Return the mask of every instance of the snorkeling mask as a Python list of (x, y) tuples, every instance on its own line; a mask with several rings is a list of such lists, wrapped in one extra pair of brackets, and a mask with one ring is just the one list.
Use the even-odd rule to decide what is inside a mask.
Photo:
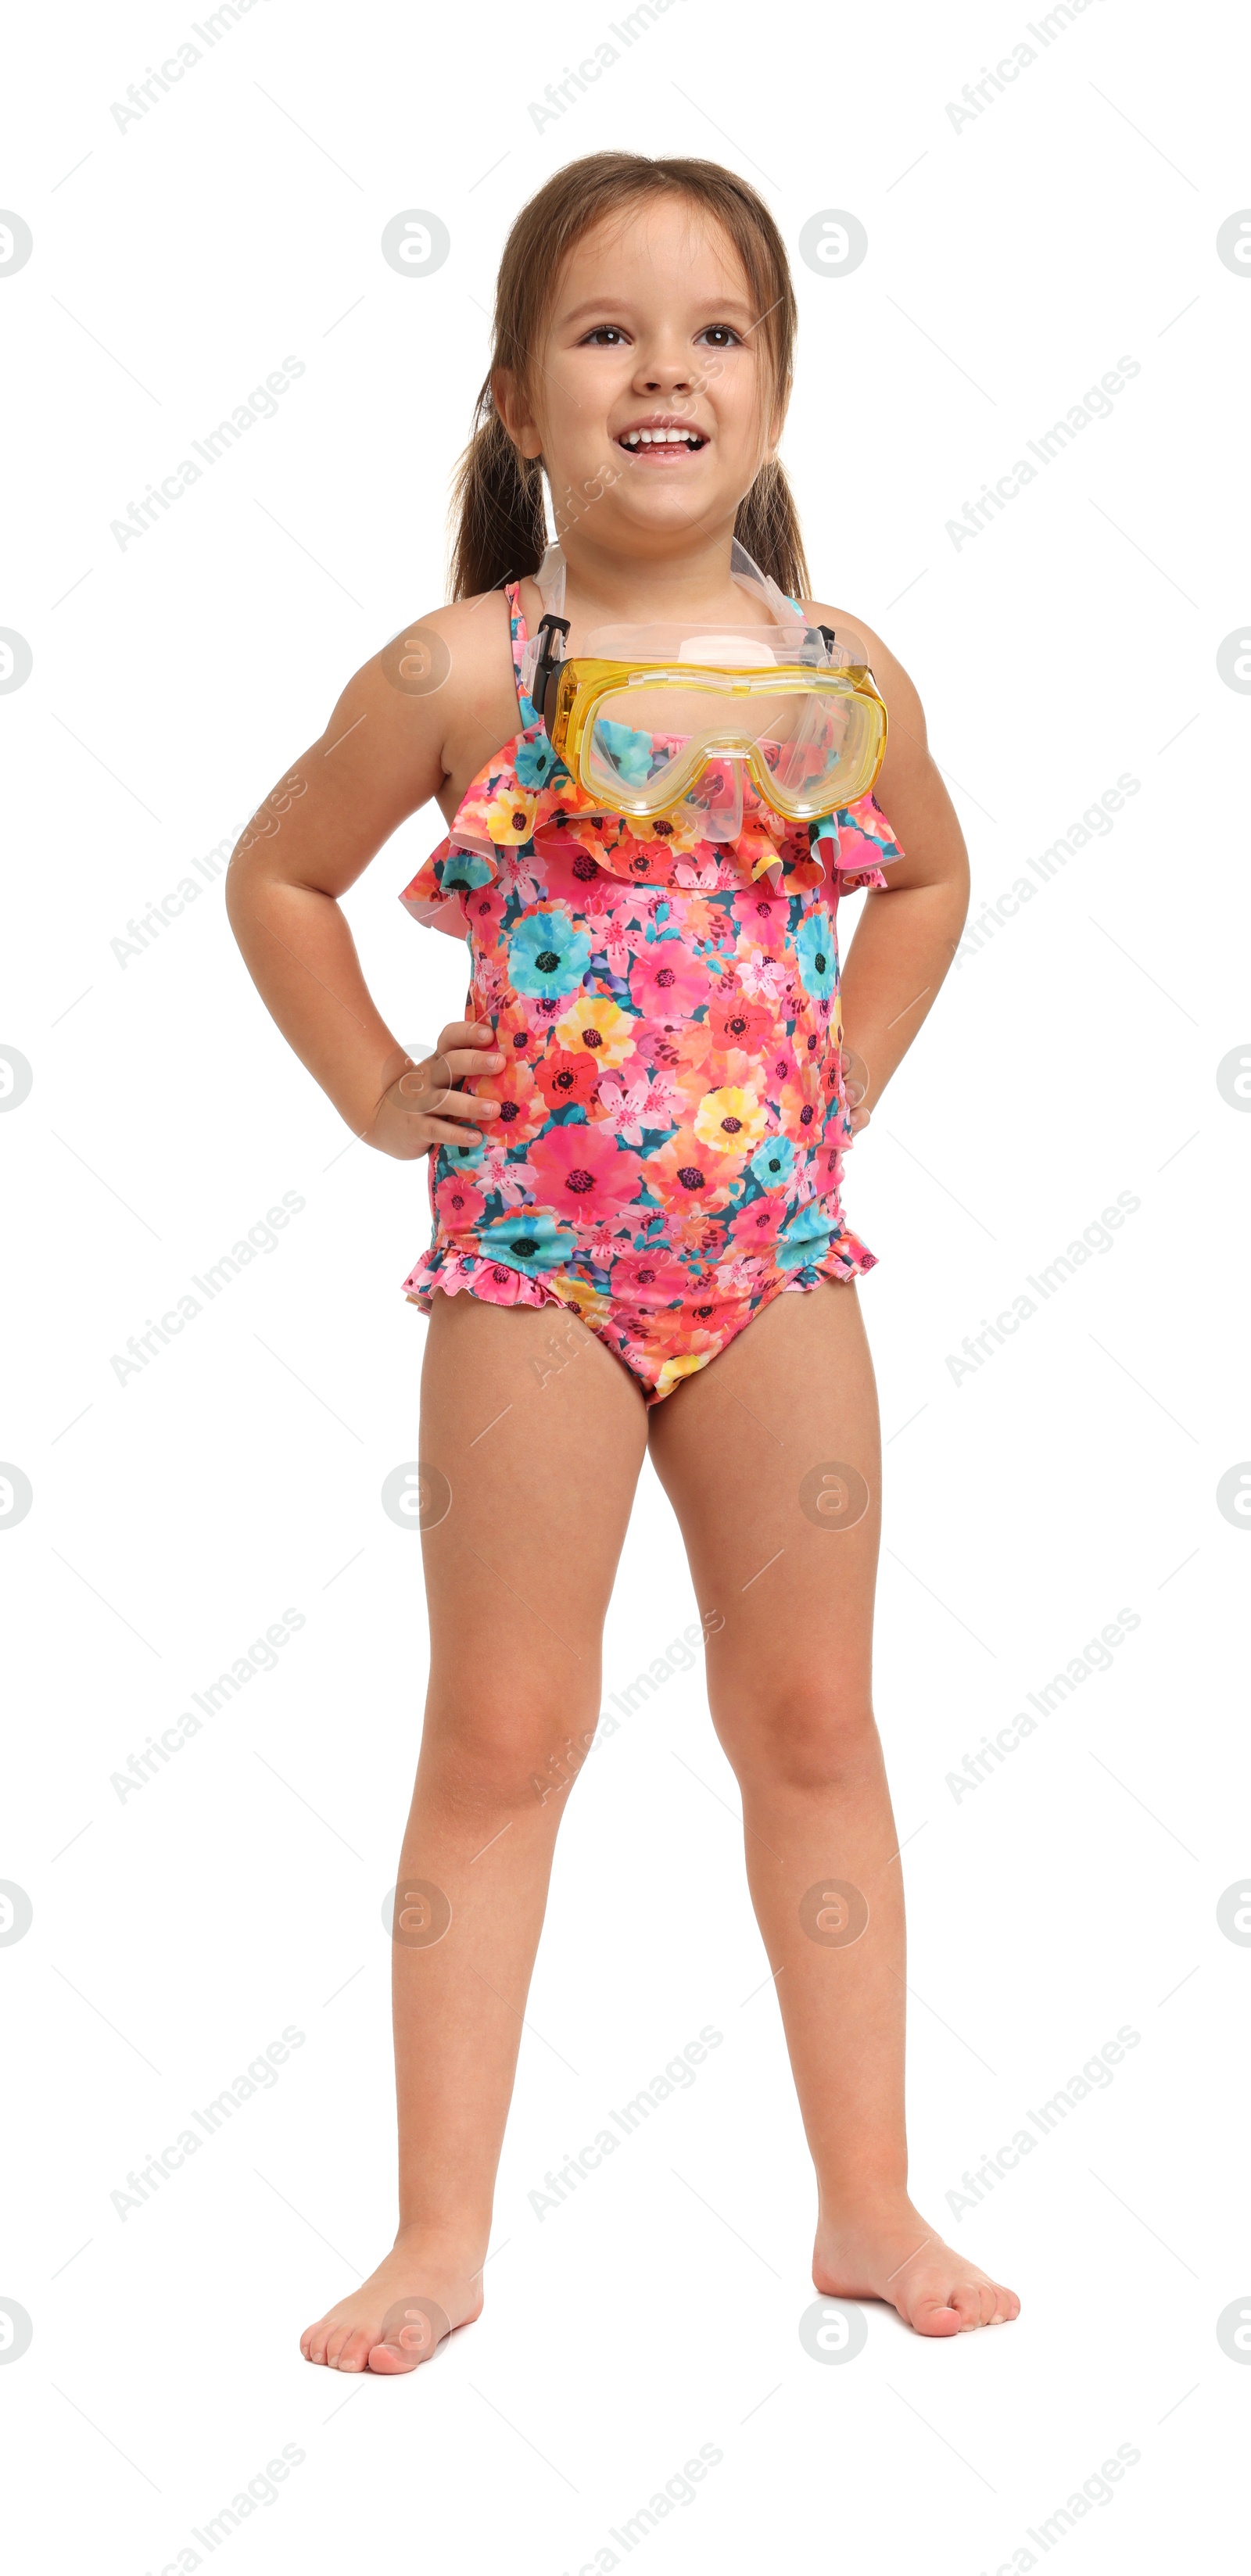
[(523, 682), (556, 754), (599, 811), (695, 827), (702, 839), (729, 841), (742, 829), (744, 772), (761, 800), (792, 824), (827, 815), (869, 792), (879, 773), (886, 745), (887, 711), (858, 638), (808, 623), (735, 539), (731, 551), (731, 577), (769, 615), (770, 623), (730, 627), (694, 624), (604, 625), (587, 636), (586, 651), (562, 660), (554, 648), (570, 631), (563, 609), (566, 570), (558, 545), (549, 546), (536, 576), (546, 611), (523, 659)]

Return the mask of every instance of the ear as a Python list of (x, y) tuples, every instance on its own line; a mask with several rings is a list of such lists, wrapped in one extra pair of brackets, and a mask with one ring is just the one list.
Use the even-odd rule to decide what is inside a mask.
[(525, 459), (538, 459), (542, 449), (542, 437), (529, 406), (511, 370), (500, 367), (491, 378), (492, 395), (496, 410), (510, 438)]

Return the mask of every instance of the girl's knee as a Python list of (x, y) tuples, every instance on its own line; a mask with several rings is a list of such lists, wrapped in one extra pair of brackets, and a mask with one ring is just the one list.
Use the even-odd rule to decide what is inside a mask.
[(747, 1698), (736, 1692), (732, 1704), (713, 1705), (714, 1724), (742, 1786), (816, 1790), (837, 1787), (881, 1764), (881, 1749), (868, 1686), (850, 1686), (821, 1675), (801, 1675)]
[(422, 1750), (422, 1769), (448, 1802), (475, 1816), (522, 1812), (540, 1806), (552, 1811), (571, 1786), (588, 1754), (596, 1732), (597, 1716), (588, 1712), (502, 1700), (447, 1721), (428, 1722)]

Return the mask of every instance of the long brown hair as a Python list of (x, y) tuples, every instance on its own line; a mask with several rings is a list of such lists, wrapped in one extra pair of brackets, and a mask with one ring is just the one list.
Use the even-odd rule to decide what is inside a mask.
[[(790, 393), (797, 312), (784, 243), (764, 202), (748, 184), (723, 166), (697, 158), (653, 159), (620, 151), (605, 151), (582, 158), (553, 176), (518, 214), (507, 239), (497, 281), (491, 364), (477, 400), (471, 437), (458, 466), (454, 487), (453, 598), (475, 595), (538, 569), (547, 543), (542, 466), (520, 455), (494, 406), (492, 376), (508, 369), (530, 398), (539, 344), (565, 254), (603, 217), (640, 201), (667, 193), (684, 196), (721, 224), (738, 254), (759, 319), (768, 392), (784, 403)], [(735, 533), (757, 564), (790, 596), (807, 596), (809, 577), (793, 497), (781, 465), (766, 461), (737, 510)]]

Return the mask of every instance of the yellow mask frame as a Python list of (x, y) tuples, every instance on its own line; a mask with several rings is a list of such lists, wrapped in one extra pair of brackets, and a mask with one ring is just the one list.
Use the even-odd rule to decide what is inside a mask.
[[(580, 786), (608, 809), (639, 819), (670, 817), (683, 804), (708, 764), (730, 759), (745, 766), (761, 799), (790, 822), (801, 823), (846, 807), (871, 790), (882, 768), (888, 729), (886, 704), (866, 663), (829, 668), (771, 662), (756, 667), (693, 661), (626, 661), (576, 656), (550, 667), (541, 707), (554, 752)], [(616, 725), (625, 731), (632, 693), (645, 691), (650, 710), (668, 695), (685, 700), (682, 747), (653, 780), (628, 780), (606, 761), (596, 735), (606, 706), (616, 705)], [(825, 713), (841, 717), (841, 736), (853, 735), (850, 756), (840, 768), (841, 748), (825, 768), (807, 779), (787, 783), (765, 756), (765, 742), (778, 747), (764, 719), (763, 701), (805, 701), (814, 723)], [(690, 724), (691, 700), (698, 702), (698, 720)], [(752, 723), (753, 701), (761, 712)]]

